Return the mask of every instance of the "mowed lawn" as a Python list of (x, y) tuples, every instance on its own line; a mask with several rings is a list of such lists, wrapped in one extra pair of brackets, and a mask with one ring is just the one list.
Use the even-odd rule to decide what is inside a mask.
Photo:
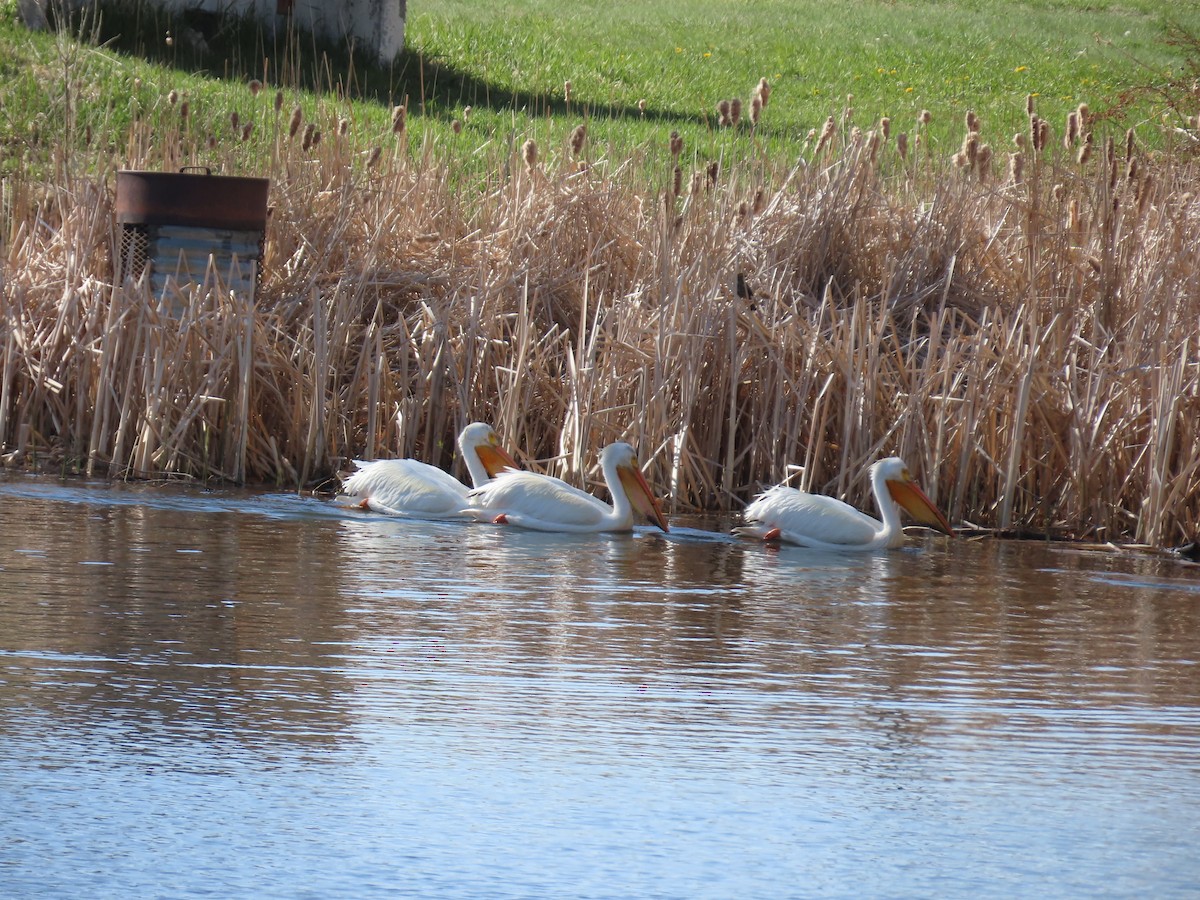
[[(960, 140), (965, 111), (976, 110), (992, 140), (1025, 127), (1026, 96), (1035, 95), (1040, 114), (1061, 128), (1069, 111), (1084, 102), (1098, 115), (1117, 107), (1125, 91), (1159, 84), (1186, 71), (1186, 52), (1166, 42), (1169, 25), (1200, 34), (1200, 4), (1131, 0), (1117, 4), (1083, 0), (856, 2), (810, 2), (806, 0), (687, 0), (657, 3), (638, 0), (563, 3), (540, 0), (481, 4), (472, 0), (429, 0), (409, 4), (408, 44), (412, 52), (444, 66), (444, 83), (424, 85), (427, 115), (460, 119), (464, 105), (474, 107), (465, 127), (491, 131), (498, 123), (475, 112), (489, 106), (512, 124), (513, 113), (589, 119), (594, 138), (628, 146), (658, 136), (666, 124), (699, 141), (716, 123), (716, 102), (737, 96), (747, 104), (758, 79), (767, 78), (774, 91), (755, 134), (768, 147), (796, 141), (834, 115), (840, 117), (851, 94), (855, 122), (867, 127), (887, 115), (899, 131), (909, 129), (922, 109), (932, 112), (930, 139), (953, 146)], [(1114, 126), (1127, 127), (1159, 111), (1145, 102)], [(569, 115), (563, 103), (566, 81), (572, 83)]]

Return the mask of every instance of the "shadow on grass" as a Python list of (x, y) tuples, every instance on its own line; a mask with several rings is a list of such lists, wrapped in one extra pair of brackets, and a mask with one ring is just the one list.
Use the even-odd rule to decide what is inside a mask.
[(693, 121), (693, 116), (620, 104), (565, 103), (560, 84), (542, 93), (508, 90), (414, 50), (403, 51), (391, 64), (380, 64), (368, 53), (345, 44), (286, 27), (274, 28), (255, 19), (194, 9), (169, 11), (135, 0), (106, 4), (98, 22), (89, 29), (68, 22), (67, 26), (112, 50), (195, 75), (248, 81), (256, 78), (271, 86), (303, 89), (317, 93), (331, 93), (388, 106), (406, 103), (411, 113), (452, 119), (465, 106), (502, 112), (516, 110), (535, 116), (587, 116), (593, 118), (639, 118), (663, 123)]

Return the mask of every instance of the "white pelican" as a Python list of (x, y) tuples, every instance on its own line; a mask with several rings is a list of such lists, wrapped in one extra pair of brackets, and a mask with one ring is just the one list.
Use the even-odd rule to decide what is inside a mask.
[(632, 529), (635, 510), (663, 531), (669, 531), (665, 517), (638, 467), (634, 450), (629, 444), (618, 442), (604, 448), (599, 457), (604, 478), (613, 499), (611, 506), (555, 477), (511, 469), (502, 472), (489, 483), (469, 492), (470, 511), (478, 520), (552, 532), (582, 532), (627, 531)]
[(919, 522), (946, 534), (953, 534), (950, 524), (919, 487), (901, 459), (890, 457), (877, 462), (871, 467), (870, 474), (873, 493), (882, 517), (882, 522), (833, 497), (806, 493), (784, 485), (777, 485), (760, 494), (744, 511), (745, 524), (734, 529), (735, 533), (765, 540), (779, 540), (815, 549), (867, 551), (901, 546), (905, 540), (899, 512), (901, 505)]
[[(343, 482), (342, 491), (362, 508), (390, 515), (423, 518), (470, 518), (465, 512), (469, 488), (441, 469), (414, 459), (391, 459), (365, 462), (355, 460), (358, 470)], [(477, 422), (466, 426), (458, 437), (459, 450), (475, 487), (488, 483), (501, 470), (518, 465), (500, 444), (498, 436), (489, 424)]]

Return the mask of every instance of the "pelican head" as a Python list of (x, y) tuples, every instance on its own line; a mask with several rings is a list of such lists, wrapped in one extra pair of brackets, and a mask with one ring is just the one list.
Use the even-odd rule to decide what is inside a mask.
[[(631, 505), (648, 523), (656, 526), (665, 532), (669, 531), (669, 527), (658, 503), (640, 470), (633, 447), (627, 443), (619, 442), (605, 446), (600, 455), (600, 464), (606, 475), (610, 471), (615, 474)], [(610, 486), (616, 487), (612, 480), (608, 478)]]
[[(465, 427), (460, 434), (458, 441), (459, 449), (466, 464), (474, 476), (477, 471), (473, 464), (476, 458), (486, 474), (484, 481), (494, 477), (506, 468), (518, 468), (517, 463), (501, 444), (498, 436), (491, 425), (481, 422), (474, 422)], [(475, 477), (476, 484), (483, 483)]]
[(877, 461), (872, 468), (872, 481), (886, 485), (888, 494), (896, 503), (907, 511), (917, 522), (947, 535), (953, 535), (952, 527), (944, 515), (919, 487), (903, 460), (897, 457), (891, 457)]

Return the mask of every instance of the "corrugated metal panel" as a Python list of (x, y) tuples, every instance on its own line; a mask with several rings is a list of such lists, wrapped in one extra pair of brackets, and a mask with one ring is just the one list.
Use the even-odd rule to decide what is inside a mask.
[[(223, 288), (244, 297), (253, 296), (257, 284), (262, 235), (258, 232), (175, 226), (158, 226), (149, 229), (148, 252), (151, 285), (155, 297), (167, 301), (167, 293), (173, 293), (172, 285), (184, 289), (191, 285), (203, 285), (211, 262)], [(176, 316), (183, 310), (171, 310)]]

